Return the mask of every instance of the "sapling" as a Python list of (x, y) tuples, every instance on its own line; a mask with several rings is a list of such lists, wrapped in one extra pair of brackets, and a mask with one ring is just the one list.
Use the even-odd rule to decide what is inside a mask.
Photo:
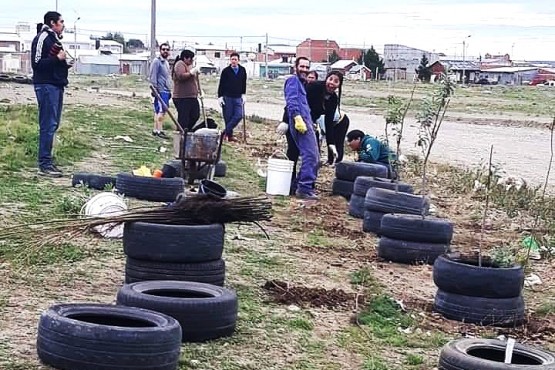
[[(418, 138), (416, 145), (419, 146), (424, 157), (422, 167), (422, 182), (423, 202), (425, 202), (425, 198), (428, 192), (427, 185), (427, 166), (433, 145), (435, 142), (449, 106), (450, 100), (455, 88), (455, 83), (450, 80), (445, 73), (440, 76), (438, 87), (437, 86), (431, 96), (424, 99), (422, 105), (421, 110), (417, 115), (417, 121), (419, 125)], [(425, 208), (422, 206), (423, 218)]]
[(490, 190), (491, 186), (492, 168), (493, 146), (492, 144), (490, 151), (488, 166), (488, 174), (486, 182), (486, 193), (485, 206), (483, 214), (481, 228), (481, 232), (479, 242), (478, 263), (479, 267), (482, 267), (482, 246), (483, 238), (485, 227), (486, 218), (489, 206)]
[[(400, 171), (399, 159), (401, 154), (401, 147), (400, 147), (403, 135), (404, 124), (404, 120), (414, 98), (414, 93), (416, 88), (416, 84), (414, 84), (408, 101), (404, 107), (401, 99), (392, 95), (388, 97), (388, 108), (385, 119), (385, 138), (388, 148), (389, 146), (389, 129), (391, 126), (392, 136), (395, 138), (396, 146), (395, 158), (389, 158), (389, 170), (392, 174), (392, 166), (398, 178), (394, 179), (397, 185)], [(394, 190), (398, 192), (398, 184)]]

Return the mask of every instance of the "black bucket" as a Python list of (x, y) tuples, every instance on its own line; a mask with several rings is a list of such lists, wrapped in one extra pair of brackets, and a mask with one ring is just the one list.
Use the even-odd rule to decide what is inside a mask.
[(206, 179), (204, 179), (200, 181), (199, 192), (199, 194), (203, 194), (210, 195), (220, 198), (224, 198), (227, 194), (227, 190), (221, 185), (216, 182)]

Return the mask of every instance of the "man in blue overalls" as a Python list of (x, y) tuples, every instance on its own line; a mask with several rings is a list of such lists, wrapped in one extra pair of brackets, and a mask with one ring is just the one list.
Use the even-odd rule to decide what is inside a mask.
[(295, 62), (295, 75), (286, 80), (284, 88), (284, 92), (289, 121), (289, 130), (292, 137), (299, 150), (301, 161), (301, 165), (297, 179), (297, 183), (296, 196), (301, 199), (314, 200), (318, 199), (314, 191), (315, 183), (317, 177), (319, 165), (319, 153), (314, 128), (306, 95), (305, 84), (310, 65), (310, 61), (305, 57), (298, 57)]

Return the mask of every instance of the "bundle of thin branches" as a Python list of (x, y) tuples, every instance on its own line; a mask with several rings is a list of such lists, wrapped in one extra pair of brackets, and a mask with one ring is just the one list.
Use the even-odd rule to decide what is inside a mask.
[[(143, 222), (182, 225), (195, 225), (235, 223), (256, 223), (270, 220), (272, 216), (271, 203), (266, 197), (248, 197), (225, 199), (218, 198), (208, 195), (197, 195), (189, 197), (184, 197), (169, 206), (159, 207), (144, 207), (128, 211), (121, 214), (107, 215), (100, 217), (85, 217), (77, 219), (71, 219), (53, 220), (24, 225), (12, 226), (8, 229), (0, 230), (0, 240), (21, 235), (21, 229), (30, 229), (36, 235), (41, 238), (43, 243), (60, 239), (60, 237), (70, 238), (86, 232), (91, 231), (100, 226), (113, 227), (121, 223), (130, 222)], [(53, 237), (53, 232), (59, 235)]]

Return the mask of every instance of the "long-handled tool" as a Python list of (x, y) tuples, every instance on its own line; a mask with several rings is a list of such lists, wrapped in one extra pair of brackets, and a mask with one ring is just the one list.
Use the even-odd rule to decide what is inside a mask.
[(206, 114), (203, 97), (203, 93), (201, 87), (199, 75), (197, 73), (196, 78), (196, 79), (199, 91), (200, 100), (201, 104), (201, 108), (203, 116), (204, 124), (206, 128), (208, 128), (208, 124)]
[(246, 124), (246, 120), (245, 105), (243, 101), (242, 106), (243, 126), (243, 141), (246, 145), (247, 141)]
[(173, 114), (169, 109), (169, 108), (162, 99), (159, 93), (156, 88), (152, 85), (150, 85), (150, 88), (152, 92), (156, 98), (162, 106), (164, 112), (168, 113), (169, 116), (173, 122), (175, 126), (178, 131), (183, 134), (184, 132), (183, 128), (180, 126), (177, 120)]

